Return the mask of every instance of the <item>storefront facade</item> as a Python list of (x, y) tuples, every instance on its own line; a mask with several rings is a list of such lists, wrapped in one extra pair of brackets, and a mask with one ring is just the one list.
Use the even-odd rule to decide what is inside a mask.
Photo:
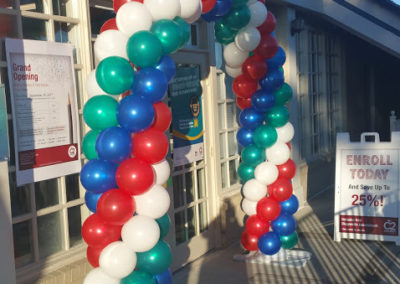
[[(335, 17), (341, 10), (328, 10), (336, 5), (347, 13), (355, 13), (349, 6), (339, 6), (340, 2), (348, 2), (354, 6), (356, 1), (331, 1), (332, 5), (314, 4), (321, 1), (270, 1), (267, 8), (274, 13), (278, 23), (276, 35), (280, 44), (286, 51), (287, 59), (284, 66), (286, 82), (292, 86), (295, 95), (290, 105), (291, 121), (297, 133), (293, 142), (293, 157), (298, 166), (298, 173), (293, 181), (294, 191), (303, 206), (308, 198), (322, 190), (333, 190), (335, 142), (336, 131), (349, 131), (355, 137), (364, 131), (373, 131), (385, 127), (380, 115), (386, 115), (388, 124), (389, 112), (385, 113), (388, 104), (379, 104), (379, 95), (387, 89), (400, 91), (396, 78), (378, 76), (377, 69), (383, 57), (393, 71), (399, 67), (400, 48), (399, 39), (400, 19), (385, 6), (376, 11), (373, 1), (362, 1), (365, 5), (358, 8), (383, 22), (392, 20), (389, 31), (374, 30), (370, 27), (383, 28), (368, 17), (355, 18), (350, 24)], [(181, 51), (173, 55), (178, 68), (190, 68), (199, 73), (202, 90), (204, 149), (204, 159), (173, 168), (167, 188), (171, 198), (171, 229), (166, 239), (171, 246), (174, 257), (171, 269), (175, 270), (215, 248), (224, 247), (239, 240), (244, 215), (241, 211), (241, 185), (236, 170), (240, 161), (240, 149), (236, 140), (236, 133), (239, 128), (237, 117), (239, 113), (231, 87), (232, 81), (224, 72), (220, 46), (215, 44), (212, 26), (201, 20), (192, 25), (190, 43)], [(17, 187), (15, 181), (15, 164), (11, 117), (10, 94), (3, 40), (2, 39), (0, 62), (0, 84), (5, 90), (8, 115), (10, 158), (0, 163), (1, 209), (0, 221), (1, 237), (0, 250), (3, 256), (0, 267), (0, 274), (5, 283), (80, 283), (90, 267), (85, 260), (86, 250), (80, 231), (82, 223), (90, 215), (84, 201), (84, 191), (79, 182), (78, 174)], [(87, 76), (96, 65), (93, 55), (93, 44), (102, 24), (113, 15), (112, 0), (7, 0), (0, 3), (0, 39), (6, 37), (70, 43), (74, 45), (74, 61), (82, 137), (88, 130), (82, 120), (82, 108), (87, 99), (85, 84)], [(355, 105), (365, 117), (361, 118), (351, 110)], [(367, 62), (370, 71), (360, 74)], [(370, 53), (376, 53), (372, 62), (367, 61)], [(356, 46), (365, 49), (364, 55), (357, 51)], [(392, 97), (393, 93), (385, 93), (385, 101)], [(171, 138), (170, 151), (175, 147)], [(366, 91), (369, 99), (362, 99)], [(365, 88), (366, 80), (371, 84)], [(82, 155), (82, 164), (86, 158)]]

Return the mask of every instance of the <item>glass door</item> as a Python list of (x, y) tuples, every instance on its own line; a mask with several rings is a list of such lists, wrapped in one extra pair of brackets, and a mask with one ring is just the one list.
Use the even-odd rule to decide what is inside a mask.
[[(180, 162), (178, 166), (172, 162), (174, 155), (182, 155), (176, 148), (177, 141), (174, 142), (173, 136), (178, 134), (170, 132), (170, 145), (172, 170), (172, 175), (168, 186), (168, 190), (171, 196), (171, 206), (169, 214), (171, 218), (171, 225), (170, 232), (167, 239), (171, 246), (173, 254), (173, 258), (172, 269), (175, 270), (199, 257), (215, 247), (215, 212), (214, 208), (215, 194), (213, 189), (216, 183), (212, 181), (209, 164), (211, 164), (210, 157), (207, 150), (210, 146), (210, 134), (207, 130), (207, 125), (211, 122), (207, 121), (207, 110), (205, 106), (209, 95), (207, 93), (206, 82), (209, 72), (208, 57), (208, 53), (203, 53), (187, 51), (183, 51), (173, 56), (177, 69), (177, 74), (184, 72), (182, 69), (197, 73), (202, 87), (201, 97), (201, 108), (200, 117), (194, 117), (193, 122), (187, 121), (196, 125), (203, 125), (203, 145), (195, 147), (190, 154), (192, 158), (185, 162)], [(180, 108), (191, 108), (192, 102), (184, 104), (184, 103), (178, 105), (174, 104), (172, 112), (173, 120), (177, 121), (175, 116), (180, 115), (183, 110)], [(191, 97), (191, 93), (187, 88), (182, 91)], [(171, 101), (171, 89), (174, 88), (170, 86), (169, 105), (173, 104)], [(183, 76), (181, 81), (186, 80)], [(198, 155), (203, 156), (200, 160)], [(196, 113), (196, 110), (192, 111), (192, 113)], [(193, 159), (196, 161), (188, 162)]]

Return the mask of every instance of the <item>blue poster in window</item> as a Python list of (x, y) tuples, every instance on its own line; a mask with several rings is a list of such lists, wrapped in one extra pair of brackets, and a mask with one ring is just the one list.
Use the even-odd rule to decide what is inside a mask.
[(8, 134), (8, 125), (7, 110), (6, 103), (5, 90), (4, 85), (0, 85), (0, 161), (8, 160), (9, 156)]
[(202, 89), (200, 83), (200, 73), (199, 66), (178, 66), (176, 70), (176, 76), (170, 84), (169, 89), (172, 112), (172, 119), (173, 151), (174, 166), (178, 166), (204, 159), (203, 142), (202, 97)]

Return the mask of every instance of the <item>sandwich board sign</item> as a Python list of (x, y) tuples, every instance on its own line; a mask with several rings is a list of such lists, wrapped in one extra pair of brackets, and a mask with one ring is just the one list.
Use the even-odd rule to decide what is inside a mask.
[[(380, 142), (379, 133), (362, 133), (360, 142), (351, 142), (348, 133), (337, 133), (336, 156), (335, 189), (335, 210), (334, 225), (335, 229), (334, 236), (335, 241), (339, 241), (343, 238), (369, 240), (393, 241), (400, 246), (400, 231), (399, 227), (400, 207), (400, 191), (399, 187), (400, 165), (400, 132), (392, 132), (391, 142)], [(374, 138), (372, 142), (367, 141), (368, 136)]]

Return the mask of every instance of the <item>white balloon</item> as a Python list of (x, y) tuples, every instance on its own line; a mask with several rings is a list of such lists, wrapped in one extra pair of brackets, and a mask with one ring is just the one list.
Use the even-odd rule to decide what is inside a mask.
[[(195, 21), (200, 17), (201, 13), (202, 6), (201, 3), (203, 3), (199, 0), (180, 0), (180, 4), (181, 8), (180, 13), (180, 17), (181, 17), (186, 21), (188, 20), (186, 19), (191, 19), (197, 16), (197, 19), (196, 18), (193, 22)], [(199, 9), (200, 11), (200, 16), (199, 13)]]
[(144, 30), (150, 30), (152, 23), (152, 17), (149, 11), (146, 6), (141, 3), (137, 2), (128, 2), (121, 6), (116, 16), (116, 22), (119, 30), (128, 37), (132, 36), (136, 32)]
[(120, 279), (117, 279), (112, 277), (105, 273), (102, 269), (98, 267), (90, 271), (86, 276), (83, 282), (83, 284), (118, 284), (120, 283)]
[(164, 160), (156, 164), (152, 164), (153, 170), (154, 170), (156, 179), (155, 184), (159, 185), (163, 185), (168, 179), (170, 175), (170, 166), (167, 160), (164, 159)]
[(277, 135), (277, 141), (284, 142), (282, 143), (287, 143), (291, 141), (293, 139), (295, 131), (293, 125), (289, 122), (287, 122), (284, 126), (277, 128), (276, 127)]
[(288, 146), (284, 143), (279, 141), (270, 147), (266, 149), (266, 157), (268, 162), (270, 162), (275, 165), (279, 165), (283, 164), (289, 160), (290, 156), (290, 150)]
[(234, 42), (231, 43), (225, 47), (223, 55), (224, 55), (224, 59), (226, 64), (233, 68), (237, 68), (241, 67), (242, 63), (246, 60), (249, 54), (249, 53), (238, 48)]
[(144, 0), (144, 4), (147, 8), (152, 16), (154, 22), (155, 21), (162, 19), (168, 19), (173, 20), (175, 17), (180, 15), (181, 11), (181, 5), (180, 0)]
[(136, 204), (136, 212), (138, 215), (142, 215), (157, 219), (161, 217), (166, 214), (169, 208), (170, 204), (170, 198), (168, 193), (166, 189), (159, 185), (155, 185), (146, 192), (140, 195), (135, 195), (134, 197)]
[(250, 201), (252, 201), (257, 202), (263, 198), (267, 195), (267, 186), (261, 183), (255, 179), (250, 179), (244, 184), (243, 189), (243, 196)]
[(117, 241), (110, 244), (103, 249), (100, 255), (99, 262), (100, 266), (106, 274), (112, 277), (117, 278), (123, 278), (129, 275), (134, 269), (136, 267), (137, 259), (136, 253), (132, 250), (124, 243), (120, 241)]
[(189, 24), (191, 24), (195, 22), (201, 17), (202, 11), (202, 4), (200, 1), (200, 4), (195, 14), (190, 17), (185, 19), (185, 21)]
[(257, 205), (257, 202), (248, 200), (249, 199), (244, 198), (242, 201), (241, 208), (242, 206), (242, 211), (246, 214), (250, 216), (255, 214), (257, 213), (256, 209)]
[(156, 221), (152, 218), (145, 216), (139, 215), (131, 217), (131, 219), (123, 225), (121, 233), (122, 239), (125, 244), (131, 249), (136, 252), (143, 252), (147, 251), (151, 249), (156, 245), (159, 240), (160, 236), (160, 230), (159, 226)]
[(96, 58), (100, 61), (105, 58), (111, 56), (118, 56), (123, 58), (128, 59), (126, 50), (126, 46), (128, 39), (126, 35), (117, 30), (107, 30), (102, 33), (98, 35), (94, 44), (94, 50)]
[(240, 75), (242, 74), (242, 69), (241, 67), (237, 68), (234, 68), (227, 65), (225, 65), (225, 70), (228, 75), (233, 78), (235, 78)]
[(90, 98), (97, 95), (107, 95), (117, 100), (119, 96), (113, 95), (108, 94), (103, 91), (98, 84), (96, 78), (96, 69), (94, 70), (92, 70), (87, 77), (86, 82), (86, 90), (89, 98)]
[(250, 26), (246, 26), (246, 27), (239, 31), (239, 32), (235, 37), (235, 42), (238, 48), (239, 48), (244, 51), (251, 51), (255, 49), (256, 49), (260, 42), (261, 36), (259, 31), (254, 27)]
[(267, 185), (271, 184), (277, 180), (279, 173), (278, 169), (275, 165), (270, 162), (263, 162), (258, 165), (255, 170), (254, 174), (257, 181), (265, 185)]
[(258, 1), (257, 2), (249, 4), (250, 3), (247, 4), (251, 14), (250, 21), (248, 25), (249, 26), (257, 27), (262, 25), (266, 19), (267, 18), (267, 14), (268, 12), (266, 6), (262, 3)]

